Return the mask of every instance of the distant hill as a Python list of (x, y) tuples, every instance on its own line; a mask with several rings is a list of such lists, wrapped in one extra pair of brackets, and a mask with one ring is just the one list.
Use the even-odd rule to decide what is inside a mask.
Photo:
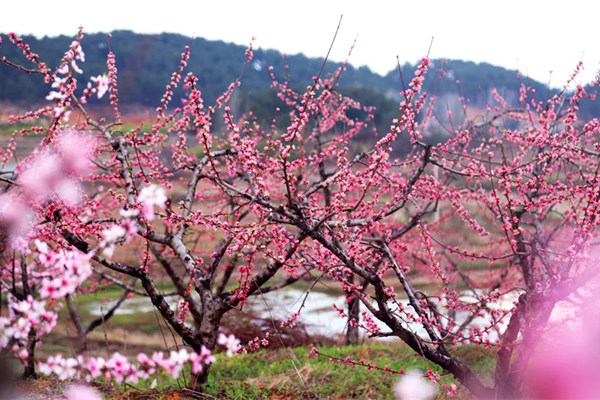
[[(137, 34), (130, 31), (117, 31), (112, 33), (110, 44), (112, 51), (116, 54), (121, 102), (136, 103), (158, 106), (166, 85), (177, 66), (185, 46), (191, 44), (191, 55), (187, 70), (198, 76), (205, 101), (213, 102), (239, 75), (245, 60), (245, 47), (219, 41), (209, 41), (201, 38), (191, 39), (182, 35), (165, 33), (158, 35)], [(29, 76), (2, 64), (0, 68), (0, 100), (9, 99), (13, 101), (34, 102), (44, 98), (48, 92), (48, 87), (39, 76)], [(271, 81), (268, 74), (268, 67), (273, 66), (279, 78), (284, 79), (284, 63), (281, 53), (275, 50), (254, 50), (254, 59), (251, 65), (246, 69), (242, 83), (242, 91), (259, 93), (269, 88)], [(86, 60), (81, 66), (84, 71), (83, 78), (106, 72), (106, 57), (108, 53), (107, 34), (86, 34), (82, 42)], [(24, 40), (51, 67), (55, 67), (72, 41), (72, 37), (65, 36), (37, 38), (24, 35)], [(288, 56), (289, 72), (293, 84), (305, 86), (311, 82), (311, 78), (318, 73), (324, 59), (313, 59), (300, 55)], [(389, 84), (385, 78), (372, 72), (367, 68), (356, 69), (350, 66), (339, 82), (342, 87), (352, 87), (358, 81), (358, 85), (384, 89)], [(10, 60), (29, 66), (30, 62), (26, 60), (17, 47), (13, 45), (5, 38), (0, 48), (0, 54)], [(328, 63), (326, 70), (330, 72), (342, 64)]]
[[(199, 38), (191, 39), (182, 35), (165, 33), (157, 35), (137, 34), (130, 31), (115, 31), (110, 40), (111, 49), (116, 55), (121, 103), (136, 104), (157, 107), (172, 73), (176, 69), (184, 46), (191, 44), (191, 56), (187, 69), (199, 77), (201, 90), (205, 101), (210, 104), (239, 76), (245, 59), (244, 46)], [(470, 100), (470, 106), (483, 109), (492, 99), (490, 93), (494, 87), (512, 103), (518, 103), (520, 82), (516, 72), (485, 63), (478, 64), (459, 60), (433, 60), (433, 67), (424, 85), (440, 97), (458, 98), (456, 79), (460, 81), (460, 91), (463, 97)], [(383, 108), (378, 116), (389, 126), (383, 114), (396, 111), (402, 85), (397, 69), (392, 70), (385, 76), (378, 75), (366, 67), (356, 68), (350, 65), (339, 81), (340, 87), (349, 91), (354, 90), (360, 102), (367, 99)], [(241, 106), (259, 113), (278, 101), (269, 92), (270, 79), (267, 68), (273, 65), (275, 74), (281, 82), (285, 78), (284, 61), (279, 51), (256, 49), (254, 53), (254, 59), (245, 72), (240, 89), (241, 96), (238, 100)], [(40, 76), (28, 75), (0, 63), (0, 99), (22, 104), (39, 103), (48, 94), (49, 88)], [(86, 34), (81, 44), (87, 60), (82, 65), (84, 82), (90, 77), (106, 72), (106, 56), (108, 52), (107, 34)], [(50, 67), (55, 67), (73, 39), (66, 36), (37, 38), (25, 36), (25, 40)], [(301, 88), (309, 84), (322, 66), (323, 59), (306, 57), (301, 54), (287, 56), (291, 85)], [(26, 66), (30, 65), (18, 48), (9, 42), (5, 35), (0, 49), (0, 55)], [(522, 78), (524, 84), (535, 89), (539, 100), (544, 100), (556, 91), (549, 91), (546, 85), (533, 80)], [(405, 85), (414, 75), (414, 65), (405, 64), (402, 69)], [(448, 74), (431, 85), (435, 72), (443, 65)], [(598, 107), (583, 106), (588, 116), (598, 115)], [(339, 63), (328, 62), (326, 72), (331, 72), (340, 67)]]

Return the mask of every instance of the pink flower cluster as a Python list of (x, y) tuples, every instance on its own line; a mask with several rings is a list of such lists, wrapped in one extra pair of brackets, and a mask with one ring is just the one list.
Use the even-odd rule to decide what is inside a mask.
[(37, 329), (39, 335), (49, 333), (55, 325), (59, 316), (54, 312), (46, 309), (46, 303), (43, 301), (36, 301), (32, 296), (28, 296), (25, 300), (18, 301), (13, 296), (9, 296), (9, 315), (6, 317), (0, 317), (0, 349), (7, 347), (12, 338), (17, 342), (12, 350), (16, 352), (19, 348), (17, 341), (26, 340), (29, 334), (32, 329)]
[(66, 295), (75, 293), (78, 287), (84, 283), (92, 274), (92, 268), (90, 261), (92, 254), (86, 254), (79, 251), (72, 251), (61, 249), (57, 252), (53, 252), (49, 251), (47, 244), (36, 239), (35, 242), (39, 252), (39, 260), (44, 266), (49, 277), (57, 276), (52, 279), (42, 279), (42, 286), (40, 290), (40, 294), (41, 298), (57, 299), (65, 297)]
[(115, 120), (120, 122), (121, 115), (118, 106), (118, 100), (117, 77), (117, 70), (115, 57), (114, 52), (110, 51), (107, 57), (108, 80), (109, 88), (108, 87), (110, 103), (114, 109)]
[(82, 175), (90, 171), (91, 164), (90, 160), (95, 148), (95, 142), (90, 138), (66, 129), (62, 134), (56, 137), (56, 141), (53, 145), (49, 145), (39, 153), (18, 165), (16, 170), (20, 173), (17, 182), (18, 186), (0, 197), (0, 221), (8, 232), (9, 240), (14, 248), (23, 249), (26, 243), (25, 239), (33, 226), (35, 218), (35, 210), (39, 207), (45, 208), (48, 201), (60, 201), (66, 206), (74, 206), (80, 201), (81, 195), (79, 180)]
[[(76, 84), (72, 77), (73, 72), (82, 73), (82, 71), (77, 64), (76, 59), (85, 63), (85, 55), (82, 49), (80, 41), (83, 36), (80, 29), (78, 37), (71, 45), (69, 49), (65, 54), (62, 60), (61, 65), (56, 71), (52, 78), (52, 83), (51, 87), (57, 90), (50, 92), (46, 99), (55, 102), (54, 112), (54, 116), (57, 120), (62, 117), (64, 122), (68, 122), (70, 117), (71, 111), (69, 108), (70, 102), (70, 97), (76, 88)], [(65, 75), (64, 78), (59, 77), (58, 74)], [(86, 96), (82, 99), (85, 103)], [(91, 93), (88, 89), (90, 95)]]
[(240, 350), (240, 340), (238, 339), (232, 334), (228, 336), (221, 333), (218, 339), (218, 344), (225, 346), (227, 351), (226, 353), (229, 358), (236, 352)]
[(147, 220), (150, 221), (154, 220), (155, 215), (154, 212), (154, 207), (164, 208), (165, 204), (167, 201), (167, 197), (164, 189), (156, 185), (148, 185), (141, 190), (138, 196), (138, 202), (141, 203), (142, 209), (142, 213)]
[(181, 55), (181, 59), (177, 71), (172, 74), (170, 82), (166, 87), (166, 91), (161, 100), (161, 107), (156, 108), (160, 117), (162, 114), (167, 107), (168, 103), (172, 100), (173, 89), (177, 87), (181, 79), (181, 74), (187, 63), (190, 57), (190, 50), (189, 46), (185, 46), (185, 50)]
[(39, 71), (46, 75), (45, 76), (46, 82), (49, 82), (50, 78), (50, 70), (45, 63), (39, 60), (39, 55), (31, 50), (30, 46), (24, 42), (22, 38), (18, 38), (14, 32), (10, 32), (8, 35), (10, 41), (22, 50), (23, 54), (29, 60), (37, 66)]
[(185, 349), (170, 352), (166, 358), (164, 352), (156, 352), (150, 357), (143, 353), (138, 354), (136, 363), (131, 362), (128, 358), (116, 352), (108, 360), (101, 357), (89, 357), (65, 358), (60, 355), (50, 357), (44, 362), (38, 363), (39, 371), (45, 375), (56, 375), (59, 379), (64, 380), (75, 378), (84, 378), (89, 382), (97, 378), (101, 377), (109, 381), (113, 380), (118, 383), (131, 383), (136, 384), (141, 380), (147, 379), (158, 371), (164, 371), (174, 378), (178, 378), (185, 365), (189, 364), (193, 373), (197, 374), (202, 372), (204, 366), (212, 363), (217, 360), (208, 349), (203, 346), (200, 353), (189, 352)]
[(96, 91), (98, 99), (102, 98), (104, 95), (109, 89), (109, 79), (107, 75), (99, 75), (95, 77), (90, 77), (91, 81), (95, 82), (97, 85)]

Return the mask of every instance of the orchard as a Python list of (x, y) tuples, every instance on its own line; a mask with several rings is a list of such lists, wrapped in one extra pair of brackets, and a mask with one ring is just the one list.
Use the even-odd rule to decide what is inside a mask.
[[(23, 363), (25, 378), (49, 376), (89, 383), (99, 380), (135, 384), (163, 371), (175, 378), (185, 373), (190, 391), (204, 392), (219, 348), (232, 357), (268, 349), (284, 329), (294, 329), (315, 288), (324, 282), (342, 288), (347, 304), (334, 306), (346, 324), (346, 343), (356, 344), (361, 333), (373, 339), (392, 338), (425, 360), (431, 369), (415, 372), (375, 364), (366, 359), (341, 358), (315, 345), (311, 356), (327, 358), (350, 375), (357, 368), (398, 377), (397, 397), (407, 399), (457, 395), (457, 390), (480, 399), (589, 398), (598, 394), (595, 341), (600, 329), (596, 320), (600, 192), (600, 121), (579, 119), (579, 103), (594, 100), (599, 78), (585, 87), (574, 83), (583, 65), (579, 63), (560, 94), (537, 93), (523, 81), (517, 107), (494, 90), (488, 108), (475, 115), (462, 97), (462, 115), (436, 115), (436, 81), (445, 77), (444, 67), (424, 57), (412, 76), (402, 76), (397, 116), (386, 133), (374, 130), (372, 108), (339, 93), (337, 83), (347, 64), (330, 75), (318, 70), (312, 84), (299, 93), (271, 67), (272, 87), (287, 107), (274, 109), (272, 124), (262, 126), (252, 114), (235, 115), (229, 103), (254, 55), (251, 42), (240, 76), (213, 104), (204, 103), (198, 77), (185, 71), (193, 47), (184, 49), (150, 123), (122, 130), (116, 55), (109, 51), (105, 73), (83, 83), (78, 76), (85, 67), (85, 36), (82, 28), (54, 69), (14, 32), (1, 39), (0, 56), (4, 67), (35, 75), (48, 85), (48, 105), (10, 118), (15, 126), (26, 121), (31, 127), (15, 130), (9, 145), (0, 152), (1, 291), (9, 306), (0, 315), (1, 359), (14, 358)], [(140, 353), (135, 360), (116, 353), (104, 359), (87, 353), (87, 337), (132, 296), (147, 299), (185, 346), (165, 352)], [(256, 297), (308, 279), (310, 285), (295, 313), (246, 344), (222, 329), (222, 317)], [(103, 318), (84, 327), (73, 299), (108, 285), (120, 286), (125, 294)], [(76, 357), (35, 355), (65, 307), (78, 334)], [(486, 349), (494, 365), (494, 376), (482, 376), (456, 354), (456, 350), (467, 345)], [(13, 160), (19, 136), (41, 136), (40, 144), (12, 169), (5, 167)], [(88, 112), (88, 99), (108, 97), (113, 113), (99, 116)], [(3, 46), (18, 46), (31, 64), (23, 66), (1, 56)], [(409, 156), (397, 159), (393, 148), (400, 138), (410, 138)], [(570, 316), (558, 324), (550, 317), (565, 303), (574, 304)], [(74, 398), (99, 398), (95, 391), (82, 386), (72, 388)], [(442, 128), (446, 138), (440, 143), (427, 142), (427, 131)], [(156, 281), (166, 275), (175, 289), (165, 293)], [(376, 138), (367, 149), (356, 141), (360, 133)], [(452, 385), (439, 382), (446, 374), (453, 379)], [(416, 282), (429, 282), (425, 291)]]

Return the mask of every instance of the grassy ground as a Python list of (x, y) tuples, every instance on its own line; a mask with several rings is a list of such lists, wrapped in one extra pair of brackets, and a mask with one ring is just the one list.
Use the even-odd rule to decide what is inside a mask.
[[(393, 387), (398, 377), (382, 371), (368, 371), (363, 367), (351, 367), (330, 362), (326, 357), (310, 358), (310, 346), (291, 349), (264, 350), (251, 354), (235, 356), (228, 358), (223, 354), (219, 354), (213, 366), (206, 391), (202, 395), (185, 390), (187, 374), (176, 380), (165, 374), (158, 375), (155, 389), (150, 389), (153, 378), (135, 385), (113, 385), (106, 383), (96, 383), (106, 400), (126, 399), (130, 400), (149, 399), (161, 399), (166, 400), (190, 398), (231, 400), (236, 399), (321, 399), (325, 400), (342, 399), (394, 399)], [(380, 366), (387, 365), (396, 370), (402, 368), (406, 371), (414, 369), (422, 371), (431, 368), (437, 372), (441, 372), (438, 368), (431, 366), (403, 344), (372, 344), (362, 346), (319, 348), (321, 352), (342, 358), (349, 356), (357, 360), (362, 358)], [(459, 356), (475, 369), (484, 382), (489, 382), (493, 374), (493, 358), (481, 349), (466, 346), (457, 350)], [(44, 398), (42, 391), (48, 395), (60, 394), (69, 383), (45, 379), (23, 385), (30, 394), (35, 393), (40, 398)], [(471, 399), (470, 395), (461, 386), (454, 398)], [(447, 384), (455, 382), (450, 375), (441, 377), (441, 382)], [(439, 400), (448, 398), (444, 391), (439, 389), (435, 398)]]
[[(207, 393), (219, 398), (232, 399), (262, 399), (274, 394), (285, 395), (292, 392), (298, 398), (343, 399), (394, 399), (393, 387), (398, 377), (382, 371), (368, 371), (363, 367), (333, 364), (327, 357), (311, 358), (308, 346), (291, 350), (265, 351), (254, 354), (238, 356), (228, 359), (220, 357), (214, 367)], [(370, 345), (318, 349), (323, 353), (341, 358), (348, 356), (356, 360), (363, 358), (382, 367), (386, 365), (395, 370), (402, 368), (406, 371), (411, 369), (426, 370), (432, 367), (405, 345), (370, 344)], [(465, 348), (460, 350), (463, 357), (469, 358), (474, 364), (474, 368), (484, 376), (491, 378), (492, 370), (491, 358), (473, 348)], [(449, 384), (455, 381), (449, 376), (443, 376), (442, 383)], [(440, 391), (437, 398), (442, 399), (446, 396)], [(436, 372), (441, 373), (441, 369), (433, 368)]]

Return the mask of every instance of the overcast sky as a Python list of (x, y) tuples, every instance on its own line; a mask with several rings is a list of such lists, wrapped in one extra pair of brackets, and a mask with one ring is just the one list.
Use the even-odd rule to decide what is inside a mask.
[(54, 36), (60, 34), (74, 35), (80, 23), (89, 32), (106, 32), (118, 29), (126, 29), (142, 33), (171, 32), (246, 45), (254, 35), (257, 47), (276, 49), (289, 54), (303, 53), (311, 57), (325, 57), (341, 13), (344, 19), (330, 59), (337, 61), (344, 59), (354, 38), (358, 35), (358, 42), (350, 61), (355, 66), (365, 65), (383, 75), (395, 66), (397, 54), (402, 61), (414, 62), (427, 53), (433, 35), (434, 39), (431, 56), (485, 62), (521, 71), (532, 78), (547, 83), (552, 69), (552, 86), (561, 86), (579, 61), (583, 59), (585, 68), (581, 79), (586, 83), (595, 76), (600, 60), (600, 35), (598, 31), (598, 16), (600, 12), (600, 1), (555, 1), (510, 0), (492, 1), (428, 1), (424, 0), (400, 1), (351, 0), (341, 1), (319, 0), (276, 1), (200, 0), (141, 1), (133, 0), (62, 0), (58, 2), (0, 0), (0, 32)]

